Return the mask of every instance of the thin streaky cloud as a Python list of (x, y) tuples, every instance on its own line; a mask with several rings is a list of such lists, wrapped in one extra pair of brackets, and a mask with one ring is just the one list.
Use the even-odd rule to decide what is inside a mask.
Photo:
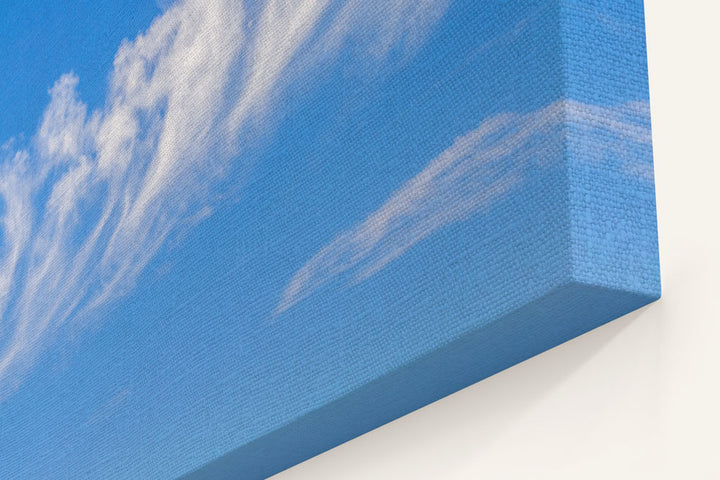
[(295, 273), (284, 290), (275, 311), (276, 315), (283, 313), (341, 275), (350, 275), (353, 283), (362, 282), (382, 269), (420, 241), (441, 228), (487, 210), (523, 183), (532, 166), (543, 168), (561, 161), (568, 127), (579, 131), (587, 149), (622, 159), (625, 174), (647, 177), (649, 155), (628, 155), (628, 148), (650, 148), (649, 106), (643, 102), (635, 102), (613, 107), (601, 107), (570, 101), (559, 101), (539, 111), (527, 114), (502, 114), (485, 121), (477, 128), (459, 138), (447, 149), (434, 159), (418, 174), (393, 193), (383, 205), (354, 226), (343, 232), (321, 249)]
[(211, 213), (218, 186), (231, 170), (242, 181), (252, 166), (240, 148), (273, 109), (283, 90), (344, 48), (346, 38), (361, 32), (371, 38), (364, 47), (378, 57), (404, 45), (408, 38), (422, 36), (440, 16), (446, 2), (385, 1), (269, 0), (263, 3), (234, 0), (189, 0), (163, 3), (164, 11), (147, 30), (132, 41), (125, 40), (116, 53), (103, 108), (91, 112), (76, 93), (80, 79), (72, 73), (62, 76), (50, 91), (51, 100), (29, 145), (21, 149), (8, 142), (0, 152), (0, 401), (20, 385), (24, 374), (64, 323), (78, 321), (132, 290), (141, 272), (174, 233)]

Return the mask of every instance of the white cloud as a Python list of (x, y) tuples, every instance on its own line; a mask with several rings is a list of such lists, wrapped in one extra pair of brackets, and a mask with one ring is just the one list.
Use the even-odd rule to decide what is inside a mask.
[[(77, 94), (78, 77), (64, 74), (50, 91), (51, 99), (31, 146), (16, 150), (8, 143), (0, 154), (0, 226), (0, 401), (17, 386), (37, 355), (65, 321), (79, 319), (131, 290), (143, 269), (176, 230), (210, 214), (215, 187), (231, 168), (241, 174), (252, 167), (240, 148), (253, 123), (268, 115), (284, 88), (333, 55), (355, 32), (380, 32), (378, 48), (371, 41), (366, 48), (382, 49), (384, 54), (422, 33), (441, 14), (445, 2), (386, 1), (269, 0), (264, 3), (223, 0), (190, 0), (163, 4), (165, 10), (142, 35), (119, 46), (103, 108), (90, 113)], [(388, 16), (360, 14), (374, 8), (376, 12), (393, 12)]]
[(625, 171), (629, 174), (647, 171), (649, 155), (627, 155), (627, 149), (633, 147), (649, 148), (651, 141), (648, 105), (640, 102), (607, 108), (566, 101), (559, 101), (537, 112), (526, 114), (502, 114), (485, 121), (476, 129), (455, 140), (451, 146), (434, 159), (418, 174), (393, 193), (383, 205), (353, 227), (339, 235), (316, 254), (293, 276), (283, 293), (274, 313), (280, 314), (314, 293), (318, 289), (347, 271), (358, 283), (373, 275), (424, 238), (443, 227), (485, 210), (523, 182), (531, 165), (544, 166), (562, 161), (568, 125), (582, 133), (576, 139), (589, 143), (582, 147), (593, 152), (612, 151), (614, 158), (623, 158)]

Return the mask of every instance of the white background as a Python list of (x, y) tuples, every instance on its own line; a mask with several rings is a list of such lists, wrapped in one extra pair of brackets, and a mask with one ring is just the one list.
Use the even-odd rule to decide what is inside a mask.
[(274, 477), (278, 480), (373, 479), (676, 479), (720, 479), (720, 201), (720, 175), (718, 145), (720, 138), (720, 2), (713, 0), (646, 0), (646, 12), (663, 296), (657, 303), (622, 318), (365, 435)]

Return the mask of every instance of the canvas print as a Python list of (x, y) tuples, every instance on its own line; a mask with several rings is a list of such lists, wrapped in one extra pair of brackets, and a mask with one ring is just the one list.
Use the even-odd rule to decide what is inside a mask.
[(0, 478), (205, 479), (263, 479), (651, 302), (660, 296), (650, 118), (642, 0), (102, 0), (91, 2), (7, 0), (0, 4), (0, 106)]

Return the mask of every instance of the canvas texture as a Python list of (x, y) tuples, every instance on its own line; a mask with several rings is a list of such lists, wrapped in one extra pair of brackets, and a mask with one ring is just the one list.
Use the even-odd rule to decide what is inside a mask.
[(263, 479), (660, 298), (660, 286), (644, 23), (642, 0), (533, 0), (251, 1), (235, 0), (35, 2), (32, 9), (15, 0), (0, 4), (0, 63), (11, 74), (0, 80), (0, 383), (0, 478), (205, 479)]

